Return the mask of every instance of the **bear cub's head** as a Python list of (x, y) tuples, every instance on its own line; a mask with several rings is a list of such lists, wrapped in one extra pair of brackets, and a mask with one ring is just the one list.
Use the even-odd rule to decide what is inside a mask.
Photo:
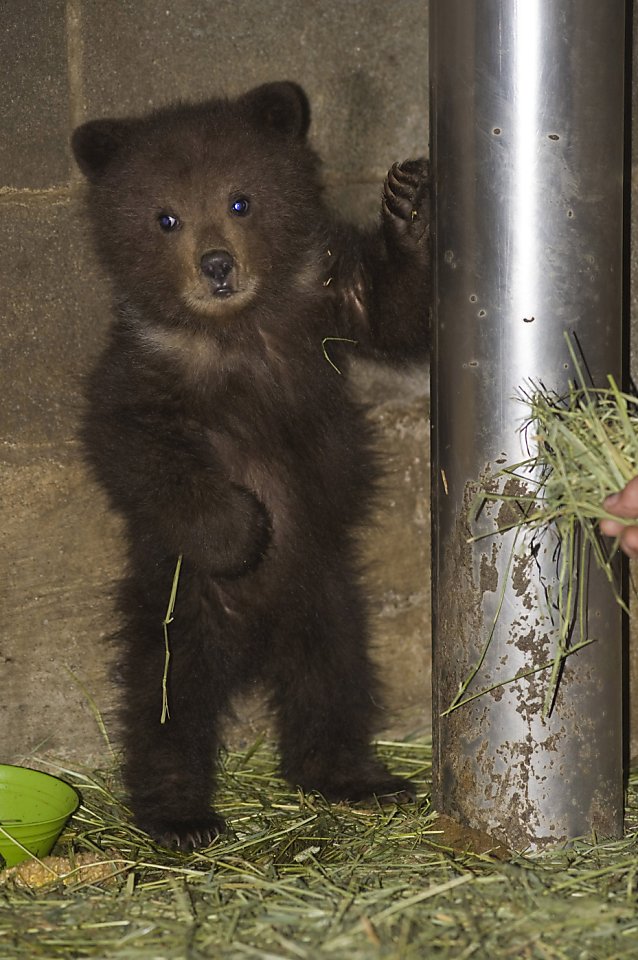
[(76, 161), (89, 182), (89, 206), (98, 248), (119, 294), (139, 309), (148, 321), (168, 325), (216, 325), (289, 288), (317, 260), (323, 216), (318, 158), (306, 141), (310, 115), (307, 97), (297, 84), (282, 82), (262, 85), (235, 99), (213, 99), (200, 104), (180, 104), (156, 110), (142, 118), (92, 120), (76, 129), (71, 142)]

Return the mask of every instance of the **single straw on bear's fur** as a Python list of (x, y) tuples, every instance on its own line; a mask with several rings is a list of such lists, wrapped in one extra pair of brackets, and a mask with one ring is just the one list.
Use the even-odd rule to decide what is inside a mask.
[[(596, 388), (588, 385), (569, 339), (568, 344), (578, 377), (563, 396), (545, 388), (542, 383), (531, 381), (519, 391), (519, 399), (529, 407), (529, 414), (521, 430), (528, 447), (533, 450), (528, 459), (504, 468), (498, 475), (504, 482), (513, 477), (523, 482), (529, 493), (510, 496), (503, 492), (483, 491), (477, 499), (477, 507), (489, 500), (507, 502), (516, 512), (515, 518), (498, 532), (515, 529), (515, 551), (521, 534), (539, 537), (551, 528), (557, 538), (557, 585), (554, 595), (547, 592), (549, 613), (558, 626), (558, 638), (552, 660), (517, 675), (512, 680), (547, 669), (551, 670), (545, 698), (544, 716), (552, 710), (564, 658), (597, 638), (586, 636), (586, 592), (577, 583), (588, 551), (609, 581), (617, 602), (626, 609), (613, 559), (618, 545), (601, 537), (597, 522), (611, 516), (602, 505), (607, 496), (622, 489), (628, 481), (638, 474), (638, 398), (621, 391), (610, 374), (606, 388)], [(447, 712), (486, 692), (465, 696), (468, 687), (480, 669), (493, 633), (493, 628), (478, 664), (464, 683)], [(580, 626), (580, 643), (570, 642), (575, 624)], [(500, 611), (505, 585), (501, 584)], [(471, 538), (474, 542), (488, 535), (484, 534)], [(626, 525), (633, 520), (619, 520)]]
[(168, 678), (170, 659), (170, 647), (169, 642), (168, 627), (175, 617), (173, 617), (182, 562), (182, 555), (180, 554), (177, 560), (173, 577), (170, 596), (165, 617), (162, 623), (163, 630), (165, 655), (162, 682), (162, 708), (160, 721), (163, 725), (170, 717), (170, 712), (168, 702)]

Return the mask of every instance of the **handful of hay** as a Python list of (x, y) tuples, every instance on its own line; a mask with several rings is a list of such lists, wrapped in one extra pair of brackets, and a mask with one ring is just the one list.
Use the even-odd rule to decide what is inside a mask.
[[(598, 521), (608, 518), (626, 525), (637, 522), (610, 514), (602, 505), (606, 497), (621, 490), (638, 472), (638, 398), (620, 390), (611, 374), (606, 388), (588, 387), (572, 346), (568, 343), (578, 378), (562, 396), (531, 380), (519, 392), (518, 398), (529, 407), (529, 415), (522, 429), (530, 454), (529, 458), (501, 470), (496, 478), (514, 478), (523, 482), (529, 494), (483, 491), (477, 499), (475, 517), (485, 501), (509, 502), (515, 517), (497, 532), (516, 531), (514, 551), (519, 532), (539, 537), (551, 527), (557, 539), (557, 584), (554, 596), (547, 595), (550, 612), (558, 617), (558, 637), (553, 659), (513, 678), (552, 668), (542, 715), (547, 715), (551, 710), (565, 657), (596, 639), (586, 637), (586, 593), (578, 585), (578, 573), (585, 570), (588, 551), (608, 579), (617, 602), (626, 611), (616, 566), (612, 563), (618, 544), (601, 537)], [(462, 697), (484, 660), (486, 647), (472, 675), (463, 685), (450, 709), (468, 701)], [(575, 623), (580, 625), (580, 643), (570, 643)], [(483, 533), (470, 539), (476, 541), (488, 535)]]
[[(537, 485), (537, 490), (527, 499), (516, 496), (516, 501), (527, 506), (522, 523), (528, 526), (556, 524), (559, 534), (577, 521), (588, 536), (593, 524), (606, 517), (627, 524), (637, 522), (612, 515), (602, 507), (607, 496), (620, 490), (638, 473), (638, 399), (620, 390), (610, 375), (608, 388), (587, 387), (584, 383), (570, 385), (568, 393), (563, 397), (532, 382), (520, 392), (520, 399), (529, 405), (530, 415), (524, 429), (527, 437), (536, 445), (536, 452), (529, 458), (501, 471), (503, 475), (513, 475)], [(504, 499), (500, 495), (485, 493), (482, 498)], [(514, 521), (508, 529), (519, 524)]]

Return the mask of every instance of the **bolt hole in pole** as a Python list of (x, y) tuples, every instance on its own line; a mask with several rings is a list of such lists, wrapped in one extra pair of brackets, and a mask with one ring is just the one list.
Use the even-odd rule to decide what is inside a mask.
[[(433, 676), (434, 802), (438, 809), (468, 826), (487, 831), (512, 848), (536, 849), (582, 835), (618, 836), (622, 831), (622, 730), (621, 613), (603, 576), (589, 563), (577, 572), (578, 588), (586, 599), (587, 621), (581, 629), (599, 639), (566, 659), (550, 715), (543, 716), (546, 676), (528, 668), (548, 661), (556, 641), (556, 625), (543, 596), (556, 585), (556, 543), (549, 534), (541, 544), (514, 543), (514, 533), (467, 543), (473, 533), (470, 508), (477, 492), (506, 464), (526, 459), (520, 427), (526, 413), (514, 395), (531, 378), (562, 394), (575, 374), (564, 333), (576, 336), (594, 382), (604, 386), (607, 374), (621, 376), (622, 320), (625, 2), (618, 0), (430, 0), (431, 148), (435, 293), (433, 348)], [(507, 519), (504, 506), (484, 510), (480, 522), (495, 532)], [(446, 713), (464, 683), (466, 704)], [(577, 624), (571, 643), (581, 639)]]

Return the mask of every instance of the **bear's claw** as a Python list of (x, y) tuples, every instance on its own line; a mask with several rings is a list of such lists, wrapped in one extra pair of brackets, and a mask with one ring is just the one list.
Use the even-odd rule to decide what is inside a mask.
[(385, 179), (382, 200), (382, 208), (386, 226), (400, 242), (419, 243), (428, 231), (429, 211), (429, 164), (424, 158), (393, 164)]
[(219, 815), (211, 814), (202, 818), (183, 820), (168, 819), (164, 820), (143, 821), (139, 824), (145, 832), (160, 845), (166, 848), (188, 853), (194, 850), (208, 847), (219, 834), (226, 832), (226, 823)]

